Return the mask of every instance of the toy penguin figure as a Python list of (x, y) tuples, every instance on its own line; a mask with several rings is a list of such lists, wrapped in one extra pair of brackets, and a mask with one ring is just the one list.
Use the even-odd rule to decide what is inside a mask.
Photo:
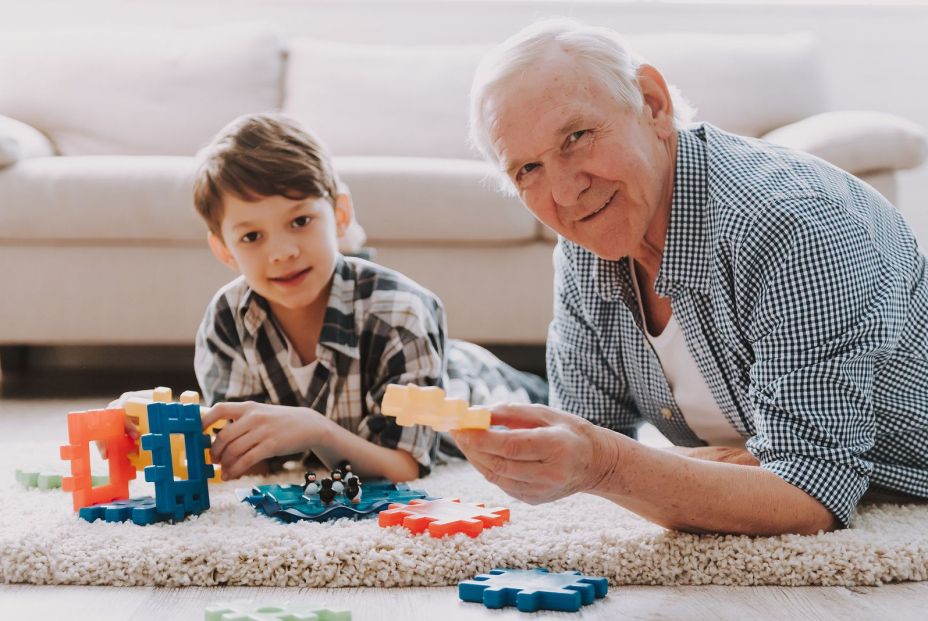
[(316, 474), (313, 472), (307, 472), (304, 477), (304, 495), (311, 496), (319, 493), (320, 489), (320, 485), (316, 481)]
[(337, 470), (332, 471), (332, 489), (337, 493), (344, 493), (344, 484), (342, 480), (342, 474), (340, 470), (336, 469)]
[(352, 472), (351, 464), (346, 461), (343, 466), (344, 475), (343, 478), (346, 484), (347, 484), (349, 480), (354, 479), (358, 479), (357, 475)]
[(333, 481), (329, 478), (324, 478), (321, 482), (321, 487), (319, 491), (319, 497), (323, 504), (329, 504), (334, 500), (336, 493), (333, 488)]
[(354, 504), (358, 504), (361, 499), (361, 485), (357, 476), (354, 476), (346, 480), (345, 496)]

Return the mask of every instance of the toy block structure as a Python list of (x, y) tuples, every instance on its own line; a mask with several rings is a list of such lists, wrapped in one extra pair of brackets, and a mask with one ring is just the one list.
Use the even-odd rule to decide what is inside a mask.
[(79, 517), (89, 522), (99, 519), (112, 523), (130, 521), (141, 526), (169, 520), (171, 516), (158, 513), (155, 499), (149, 496), (98, 504), (81, 508), (79, 512)]
[[(60, 458), (71, 461), (71, 475), (62, 478), (62, 490), (72, 493), (74, 511), (90, 505), (129, 498), (128, 483), (135, 478), (136, 473), (127, 456), (134, 450), (134, 441), (125, 433), (122, 408), (68, 413), (69, 444), (60, 447)], [(109, 468), (109, 481), (105, 484), (95, 486), (91, 473), (90, 458), (90, 442), (101, 441), (105, 446)]]
[[(47, 490), (61, 488), (62, 480), (62, 475), (58, 474), (44, 473), (33, 471), (25, 471), (18, 469), (15, 472), (15, 477), (18, 483), (26, 488), (33, 488)], [(93, 485), (100, 485), (101, 483), (91, 481)]]
[(524, 570), (494, 569), (488, 574), (481, 574), (470, 580), (459, 583), (459, 596), (463, 601), (482, 603), (488, 608), (501, 608), (505, 606), (515, 606), (520, 612), (532, 612), (543, 610), (577, 612), (581, 607), (606, 596), (608, 589), (607, 578), (585, 576), (576, 571), (550, 573), (545, 569)]
[(487, 508), (482, 504), (474, 503), (462, 503), (457, 499), (440, 499), (431, 500), (412, 500), (409, 505), (391, 504), (388, 510), (379, 513), (378, 522), (381, 527), (401, 525), (414, 534), (419, 534), (427, 530), (432, 537), (439, 538), (450, 534), (463, 533), (471, 537), (476, 537), (486, 528), (503, 525), (511, 519), (509, 509), (501, 507)]
[[(189, 404), (156, 402), (148, 405), (148, 418), (150, 433), (141, 438), (142, 448), (151, 452), (153, 464), (145, 468), (145, 480), (155, 483), (157, 511), (179, 521), (188, 515), (199, 513), (209, 508), (207, 480), (214, 475), (213, 467), (205, 463), (205, 452), (210, 444), (210, 437), (202, 433), (200, 406), (193, 403)], [(172, 436), (182, 436), (183, 444), (186, 448), (186, 480), (175, 480), (173, 448)]]
[(285, 604), (280, 605), (272, 604), (257, 605), (250, 602), (215, 603), (205, 608), (204, 621), (351, 621), (351, 615), (350, 611), (305, 606), (301, 605)]
[(397, 424), (401, 426), (426, 425), (438, 431), (448, 431), (458, 429), (488, 429), (490, 425), (490, 411), (479, 407), (469, 407), (466, 401), (459, 399), (447, 399), (442, 389), (437, 387), (424, 387), (413, 384), (405, 385), (391, 384), (387, 386), (381, 406), (382, 415), (396, 417)]

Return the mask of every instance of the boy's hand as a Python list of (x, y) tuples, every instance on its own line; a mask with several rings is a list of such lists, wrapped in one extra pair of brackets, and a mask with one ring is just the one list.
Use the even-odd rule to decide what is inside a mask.
[(202, 416), (202, 424), (204, 429), (218, 420), (229, 421), (217, 436), (211, 448), (212, 463), (221, 465), (223, 480), (234, 479), (244, 475), (264, 460), (272, 457), (297, 453), (307, 450), (313, 445), (324, 441), (324, 435), (332, 423), (324, 416), (308, 408), (270, 405), (253, 402), (227, 402), (214, 405)]

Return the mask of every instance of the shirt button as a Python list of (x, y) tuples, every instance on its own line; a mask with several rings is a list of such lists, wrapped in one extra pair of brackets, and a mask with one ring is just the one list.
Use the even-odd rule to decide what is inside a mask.
[(671, 409), (666, 407), (665, 407), (660, 410), (660, 412), (661, 416), (665, 419), (670, 419), (673, 417), (673, 413)]

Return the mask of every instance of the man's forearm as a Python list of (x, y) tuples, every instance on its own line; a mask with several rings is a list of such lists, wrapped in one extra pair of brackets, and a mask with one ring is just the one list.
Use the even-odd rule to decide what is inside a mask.
[(403, 482), (419, 478), (419, 465), (407, 451), (383, 447), (358, 436), (333, 421), (329, 421), (323, 440), (309, 447), (327, 467), (333, 467), (341, 461), (346, 459), (351, 462), (353, 472), (360, 477), (384, 477), (394, 482)]
[(803, 491), (762, 468), (694, 459), (669, 451), (649, 447), (603, 429), (604, 460), (600, 465), (602, 477), (591, 493), (607, 498), (644, 517), (668, 528), (691, 532), (713, 532), (767, 535), (788, 533), (809, 534), (834, 528), (836, 524), (834, 517), (823, 505)]

